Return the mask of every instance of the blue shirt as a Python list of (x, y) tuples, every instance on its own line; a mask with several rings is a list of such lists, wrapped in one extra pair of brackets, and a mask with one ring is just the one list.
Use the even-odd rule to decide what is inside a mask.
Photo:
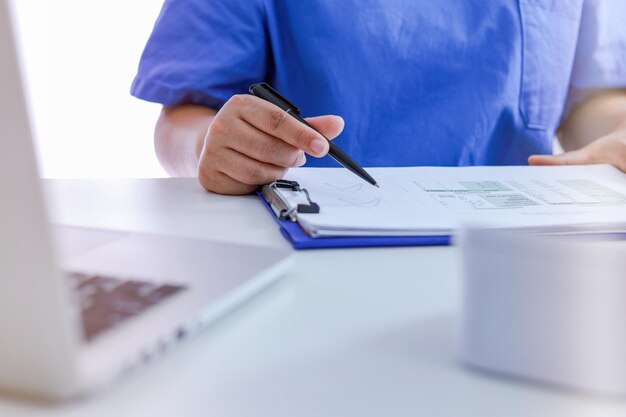
[[(195, 103), (219, 109), (233, 94), (246, 93), (250, 85), (265, 80), (302, 109), (303, 115), (339, 114), (346, 120), (345, 130), (335, 142), (363, 166), (474, 165), (524, 164), (530, 154), (551, 152), (554, 134), (569, 105), (590, 89), (626, 85), (626, 6), (618, 0), (310, 0), (167, 0), (145, 49), (132, 88), (133, 96), (167, 105)], [(307, 166), (335, 166), (333, 159), (308, 158)]]

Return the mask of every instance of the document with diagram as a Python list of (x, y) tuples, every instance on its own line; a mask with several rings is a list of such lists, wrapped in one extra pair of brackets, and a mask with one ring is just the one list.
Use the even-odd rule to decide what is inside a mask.
[(526, 166), (369, 168), (368, 172), (378, 181), (380, 188), (372, 187), (344, 168), (299, 168), (290, 170), (284, 179), (297, 182), (301, 188), (308, 191), (309, 199), (302, 191), (281, 187), (275, 190), (287, 208), (302, 206), (314, 201), (319, 207), (318, 213), (296, 212), (294, 218), (311, 237), (338, 236), (356, 236), (449, 235), (463, 225), (470, 224), (488, 227), (509, 228), (562, 232), (626, 232), (626, 174), (609, 165), (533, 167)]

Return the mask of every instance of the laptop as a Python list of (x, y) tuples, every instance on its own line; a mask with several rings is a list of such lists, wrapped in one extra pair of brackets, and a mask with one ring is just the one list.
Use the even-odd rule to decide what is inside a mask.
[(288, 271), (291, 263), (291, 251), (287, 250), (145, 234), (75, 228), (49, 225), (37, 169), (32, 137), (8, 1), (0, 0), (0, 189), (2, 196), (0, 209), (0, 390), (50, 398), (65, 398), (90, 392), (145, 361), (164, 348), (188, 337), (274, 283)]

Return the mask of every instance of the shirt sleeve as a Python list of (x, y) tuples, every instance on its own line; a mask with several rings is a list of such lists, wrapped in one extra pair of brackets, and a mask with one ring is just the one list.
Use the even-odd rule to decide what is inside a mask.
[(566, 108), (566, 114), (590, 92), (595, 89), (626, 87), (626, 3), (622, 0), (584, 0), (576, 52), (570, 83), (570, 90)]
[(137, 74), (132, 84), (131, 94), (138, 98), (167, 105), (186, 103), (200, 104), (219, 109), (233, 94), (246, 92), (250, 84), (265, 80), (268, 70), (268, 44), (265, 27), (265, 16), (264, 7), (261, 0), (166, 0), (142, 55)]

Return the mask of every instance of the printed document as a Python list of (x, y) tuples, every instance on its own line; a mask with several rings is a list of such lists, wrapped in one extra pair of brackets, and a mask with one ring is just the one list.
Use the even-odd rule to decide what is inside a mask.
[[(312, 201), (320, 205), (320, 213), (311, 214), (301, 213), (297, 215), (298, 223), (312, 236), (407, 235), (448, 235), (464, 224), (512, 228), (552, 230), (556, 232), (580, 231), (599, 232), (615, 232), (626, 231), (626, 174), (609, 165), (532, 167), (526, 166), (369, 168), (368, 172), (378, 181), (380, 189), (369, 185), (344, 168), (297, 168), (289, 171), (284, 179), (299, 181), (300, 186), (308, 190)], [(281, 196), (292, 205), (307, 202), (302, 193), (280, 189)]]

